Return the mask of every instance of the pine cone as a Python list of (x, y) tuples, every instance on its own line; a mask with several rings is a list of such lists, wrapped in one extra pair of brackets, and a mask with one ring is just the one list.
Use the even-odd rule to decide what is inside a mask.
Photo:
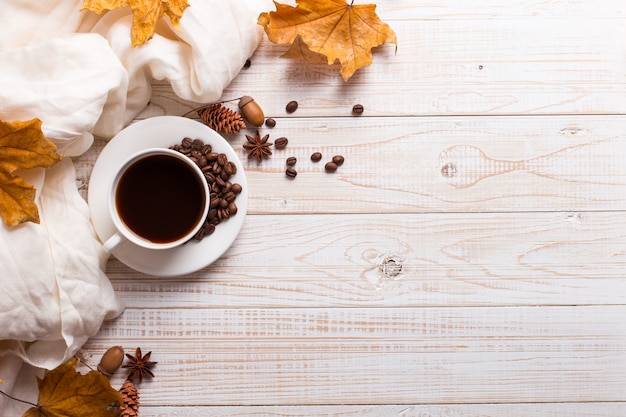
[(120, 392), (125, 403), (119, 407), (121, 412), (120, 417), (138, 417), (139, 401), (139, 394), (137, 389), (134, 383), (130, 380), (126, 380), (120, 390)]
[(230, 109), (218, 103), (203, 107), (197, 110), (199, 116), (207, 126), (220, 133), (232, 134), (246, 128), (245, 123), (241, 115)]

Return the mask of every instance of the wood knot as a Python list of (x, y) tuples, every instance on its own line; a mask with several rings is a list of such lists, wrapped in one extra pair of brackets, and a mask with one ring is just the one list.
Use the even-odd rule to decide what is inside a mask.
[(453, 177), (457, 175), (457, 168), (455, 164), (453, 163), (446, 163), (446, 164), (442, 166), (441, 171), (442, 176), (450, 178), (451, 177)]
[(386, 257), (382, 262), (380, 269), (383, 275), (391, 279), (394, 279), (401, 275), (403, 271), (403, 265), (402, 261), (397, 259), (393, 257)]

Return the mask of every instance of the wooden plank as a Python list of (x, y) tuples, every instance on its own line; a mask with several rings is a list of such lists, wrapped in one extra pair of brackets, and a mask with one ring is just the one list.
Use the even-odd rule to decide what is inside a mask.
[[(287, 149), (275, 151), (273, 156), (262, 163), (248, 160), (242, 145), (246, 141), (242, 132), (228, 139), (244, 163), (250, 191), (249, 214), (343, 213), (382, 213), (570, 211), (609, 210), (625, 210), (626, 204), (626, 116), (566, 116), (556, 117), (520, 116), (515, 117), (440, 117), (417, 118), (352, 117), (325, 119), (292, 118), (279, 120), (277, 128), (264, 130), (273, 139), (285, 135), (290, 141)], [(323, 164), (335, 154), (344, 154), (346, 161), (335, 174), (324, 173)], [(298, 175), (293, 181), (284, 175), (287, 156), (296, 156)], [(82, 158), (78, 181), (85, 185), (93, 155)], [(315, 151), (323, 152), (324, 158), (321, 163), (312, 163), (308, 157)]]
[[(252, 66), (240, 73), (222, 95), (226, 100), (248, 94), (254, 96), (263, 107), (267, 116), (280, 117), (350, 116), (352, 105), (359, 103), (365, 106), (365, 115), (404, 116), (413, 115), (588, 114), (626, 114), (626, 56), (623, 51), (624, 18), (598, 18), (582, 17), (575, 19), (483, 19), (404, 21), (391, 22), (399, 40), (397, 54), (393, 45), (376, 48), (373, 65), (358, 71), (347, 83), (340, 77), (337, 66), (317, 65), (278, 58), (287, 50), (285, 46), (271, 44), (265, 38), (252, 59)], [(155, 83), (151, 105), (141, 118), (165, 111), (182, 115), (195, 104), (173, 98), (166, 83)], [(300, 104), (298, 111), (289, 116), (285, 111), (285, 103), (296, 99)]]
[[(384, 20), (411, 20), (434, 19), (442, 20), (451, 19), (519, 18), (529, 19), (550, 18), (569, 18), (573, 17), (596, 18), (626, 17), (626, 8), (621, 0), (605, 0), (601, 2), (590, 0), (545, 0), (541, 1), (533, 0), (513, 0), (506, 2), (495, 0), (475, 0), (470, 3), (461, 3), (455, 0), (422, 1), (418, 2), (411, 0), (398, 0), (391, 2), (378, 2), (376, 10), (377, 14)], [(285, 4), (296, 5), (296, 0), (286, 0), (279, 2)]]
[[(436, 211), (463, 212), (574, 210), (623, 210), (626, 206), (626, 165), (623, 161), (626, 150), (626, 118), (621, 116), (591, 117), (533, 117), (379, 118), (338, 118), (321, 121), (313, 119), (284, 119), (270, 133), (272, 138), (287, 136), (291, 140), (286, 150), (276, 151), (272, 157), (261, 164), (247, 160), (242, 145), (244, 141), (242, 132), (229, 140), (244, 161), (249, 183), (251, 213), (359, 213), (396, 212), (419, 213)], [(324, 173), (323, 163), (335, 154), (345, 155), (346, 163), (333, 175)], [(299, 173), (295, 180), (287, 179), (284, 174), (286, 156), (296, 156), (300, 161), (296, 167)], [(85, 187), (92, 154), (81, 158), (78, 181)], [(327, 157), (319, 164), (311, 163), (308, 156), (314, 151), (320, 151)]]
[(603, 18), (626, 17), (626, 6), (619, 0), (605, 0), (601, 2), (590, 0), (573, 1), (569, 0), (515, 0), (504, 2), (497, 0), (478, 0), (470, 2), (460, 2), (453, 0), (422, 1), (418, 2), (410, 0), (401, 0), (390, 2), (379, 2), (376, 11), (384, 20), (388, 20), (455, 19), (513, 18), (523, 18), (529, 21), (541, 18), (567, 18), (576, 17)]
[[(414, 404), (540, 402), (610, 402), (623, 400), (626, 375), (626, 306), (578, 306), (574, 307), (456, 308), (345, 309), (179, 309), (129, 310), (115, 322), (105, 324), (100, 333), (86, 344), (86, 357), (101, 355), (113, 339), (127, 348), (138, 345), (153, 352), (152, 358), (160, 363), (155, 369), (156, 380), (142, 382), (142, 403), (149, 405), (302, 405)], [(113, 384), (121, 384), (123, 376), (114, 376)]]
[(163, 407), (141, 406), (141, 412), (154, 417), (204, 417), (208, 416), (217, 417), (378, 417), (385, 416), (408, 417), (484, 417), (488, 416), (507, 417), (527, 417), (531, 416), (552, 417), (623, 417), (626, 413), (626, 403), (558, 403), (556, 404), (510, 404), (452, 405), (414, 405), (410, 404), (386, 406), (367, 405), (361, 406), (260, 406), (239, 407), (235, 406), (207, 407), (198, 406), (192, 407)]
[(108, 274), (118, 292), (132, 308), (244, 307), (275, 308), (290, 307), (345, 306), (408, 307), (413, 306), (625, 304), (626, 300), (625, 256), (626, 252), (626, 221), (623, 213), (561, 213), (385, 215), (334, 216), (330, 215), (276, 216), (249, 216), (238, 239), (232, 248), (212, 266), (188, 276), (169, 279), (152, 277), (135, 272), (113, 260), (108, 263)]

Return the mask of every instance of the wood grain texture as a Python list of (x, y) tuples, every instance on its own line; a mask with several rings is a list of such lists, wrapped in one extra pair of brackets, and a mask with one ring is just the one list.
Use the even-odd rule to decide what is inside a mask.
[[(243, 161), (249, 184), (250, 199), (249, 212), (253, 214), (374, 213), (485, 212), (623, 210), (626, 206), (626, 118), (621, 116), (551, 116), (457, 117), (388, 118), (379, 117), (295, 118), (278, 119), (276, 128), (263, 130), (274, 140), (281, 136), (289, 137), (289, 146), (283, 150), (275, 150), (273, 156), (262, 163), (247, 159), (243, 144), (248, 131), (228, 136), (229, 141)], [(96, 153), (104, 144), (100, 143), (76, 165), (83, 186)], [(324, 172), (323, 164), (336, 154), (345, 155), (346, 162), (332, 175)], [(293, 181), (285, 176), (285, 159), (296, 155), (298, 177)], [(325, 157), (320, 163), (311, 163), (309, 156), (319, 150)]]
[[(242, 160), (249, 183), (249, 213), (236, 243), (215, 264), (189, 275), (164, 279), (137, 273), (111, 257), (106, 271), (128, 309), (119, 319), (105, 324), (80, 352), (87, 364), (95, 365), (106, 348), (120, 343), (130, 352), (137, 346), (154, 353), (156, 379), (141, 383), (142, 416), (529, 417), (623, 417), (626, 413), (626, 50), (626, 3), (616, 0), (408, 1), (379, 2), (377, 12), (398, 33), (398, 50), (391, 44), (375, 49), (374, 63), (344, 83), (337, 68), (278, 59), (287, 49), (264, 40), (246, 68), (223, 93), (224, 100), (250, 94), (277, 123), (274, 129), (260, 128), (272, 138), (289, 137), (288, 146), (260, 164), (248, 160), (241, 144), (254, 129), (226, 137)], [(162, 114), (181, 115), (199, 105), (176, 97), (166, 80), (154, 80), (152, 100), (137, 120)], [(76, 160), (79, 188), (85, 197), (91, 167), (106, 142), (98, 139), (90, 151)], [(339, 153), (346, 161), (333, 175), (324, 172), (322, 163)], [(285, 178), (285, 158), (297, 156), (297, 178)], [(288, 115), (283, 108), (290, 99), (299, 101), (298, 111)], [(314, 150), (325, 154), (321, 164), (308, 160)], [(353, 104), (366, 108), (360, 117), (351, 114)], [(125, 376), (119, 371), (111, 381), (120, 386)]]
[(124, 347), (141, 343), (146, 350), (153, 342), (158, 345), (156, 380), (142, 384), (142, 402), (173, 405), (250, 405), (460, 403), (475, 401), (478, 387), (481, 402), (622, 401), (624, 393), (623, 381), (626, 376), (626, 324), (623, 319), (626, 310), (624, 306), (578, 306), (574, 307), (449, 308), (331, 309), (322, 308), (268, 309), (214, 309), (174, 310), (160, 309), (130, 310), (116, 322), (106, 325), (91, 343), (92, 349), (102, 350), (107, 346), (99, 338), (118, 340)]
[(556, 404), (506, 404), (462, 405), (427, 405), (359, 406), (292, 406), (266, 407), (262, 406), (254, 407), (237, 406), (207, 407), (198, 406), (190, 407), (142, 407), (142, 413), (156, 417), (296, 417), (409, 417), (527, 417), (531, 416), (554, 417), (623, 417), (626, 412), (626, 408), (623, 404), (615, 403), (581, 403), (569, 404), (560, 403)]
[(626, 222), (612, 213), (583, 213), (538, 213), (508, 214), (352, 215), (248, 216), (245, 226), (234, 246), (212, 266), (188, 276), (170, 279), (156, 278), (137, 273), (116, 261), (110, 261), (108, 271), (118, 292), (132, 308), (195, 308), (264, 307), (269, 308), (335, 306), (407, 307), (412, 306), (427, 306), (624, 304), (626, 295), (624, 268), (626, 252)]
[[(238, 76), (223, 94), (226, 99), (252, 94), (270, 117), (326, 117), (349, 116), (353, 105), (359, 103), (365, 107), (365, 115), (392, 116), (437, 115), (600, 114), (626, 114), (626, 81), (623, 19), (582, 17), (575, 19), (554, 18), (541, 19), (402, 20), (391, 23), (398, 36), (398, 50), (391, 44), (375, 49), (373, 65), (360, 70), (346, 83), (340, 76), (338, 66), (322, 66), (278, 58), (288, 49), (284, 46), (271, 44), (266, 39), (251, 59), (252, 65)], [(147, 115), (158, 114), (163, 106), (176, 114), (184, 114), (194, 104), (174, 99), (167, 93), (169, 86), (156, 84), (151, 106)], [(300, 105), (297, 112), (290, 115), (285, 112), (285, 104), (296, 99)]]

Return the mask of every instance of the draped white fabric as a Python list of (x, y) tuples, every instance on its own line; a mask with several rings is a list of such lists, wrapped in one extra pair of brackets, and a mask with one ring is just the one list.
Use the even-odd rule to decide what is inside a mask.
[[(97, 332), (104, 320), (111, 319), (122, 313), (123, 307), (104, 272), (106, 258), (91, 226), (88, 207), (76, 189), (74, 169), (70, 157), (80, 155), (92, 145), (94, 135), (109, 139), (130, 122), (147, 104), (151, 94), (151, 79), (168, 80), (175, 93), (184, 99), (204, 103), (217, 100), (258, 45), (262, 32), (256, 22), (259, 12), (274, 9), (270, 0), (227, 1), (217, 0), (190, 0), (177, 30), (167, 18), (160, 19), (155, 36), (146, 44), (133, 48), (130, 41), (131, 8), (122, 8), (100, 15), (80, 10), (83, 0), (0, 0), (0, 121), (41, 119), (44, 134), (55, 142), (66, 158), (50, 170), (32, 170), (20, 173), (37, 187), (41, 224), (26, 224), (10, 229), (2, 223), (0, 230), (0, 377), (5, 381), (1, 389), (27, 400), (36, 401), (37, 393), (34, 376), (39, 368), (53, 368), (74, 355), (86, 340)], [(25, 406), (0, 395), (0, 416), (21, 415)]]

